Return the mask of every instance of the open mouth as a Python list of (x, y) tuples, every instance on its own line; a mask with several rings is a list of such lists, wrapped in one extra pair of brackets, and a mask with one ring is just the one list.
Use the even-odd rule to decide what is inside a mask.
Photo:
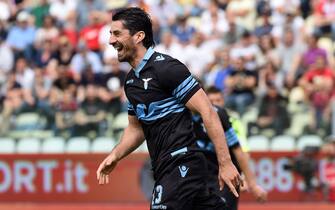
[(119, 53), (122, 51), (123, 47), (123, 46), (119, 44), (115, 44), (114, 47), (118, 52)]

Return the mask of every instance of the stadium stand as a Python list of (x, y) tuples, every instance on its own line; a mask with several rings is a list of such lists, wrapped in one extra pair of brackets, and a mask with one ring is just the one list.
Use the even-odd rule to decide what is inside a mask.
[[(247, 105), (243, 113), (233, 106), (228, 108), (235, 112), (241, 112), (239, 118), (248, 136), (262, 135), (273, 140), (267, 148), (271, 150), (285, 149), (284, 144), (291, 151), (291, 140), (276, 140), (276, 136), (286, 135), (296, 139), (306, 135), (318, 135), (321, 139), (331, 134), (330, 106), (335, 97), (335, 58), (334, 31), (324, 30), (320, 25), (318, 18), (326, 18), (329, 5), (328, 1), (286, 1), (282, 0), (270, 1), (215, 1), (198, 0), (196, 5), (193, 1), (163, 1), (158, 6), (158, 1), (146, 0), (142, 1), (130, 0), (115, 1), (109, 0), (79, 1), (32, 1), (1, 1), (0, 14), (0, 87), (0, 136), (15, 141), (24, 138), (46, 139), (58, 136), (65, 138), (65, 152), (69, 138), (85, 135), (91, 139), (99, 137), (114, 138), (117, 142), (127, 124), (127, 105), (123, 90), (125, 75), (131, 69), (129, 65), (118, 62), (116, 51), (109, 44), (109, 23), (114, 12), (125, 6), (140, 6), (150, 13), (153, 19), (156, 50), (171, 55), (186, 64), (190, 71), (202, 81), (204, 87), (215, 86), (221, 90), (227, 100), (232, 94), (248, 92), (253, 102)], [(268, 123), (259, 121), (259, 113), (263, 113), (260, 101), (271, 86), (275, 88), (282, 97), (289, 101), (284, 109), (290, 114), (289, 125), (279, 134), (274, 123), (260, 130), (250, 125), (262, 126)], [(227, 83), (238, 67), (240, 60), (243, 68), (258, 79), (251, 89), (245, 85), (244, 77), (238, 77), (234, 85)], [(82, 114), (93, 110), (92, 114), (99, 114), (97, 108), (105, 114), (97, 125), (93, 123), (87, 127), (95, 131), (85, 134), (81, 133), (85, 119)], [(321, 75), (323, 81), (330, 79), (329, 82), (319, 82), (315, 75), (308, 76), (317, 64), (317, 54), (326, 60), (322, 70), (327, 70), (329, 76)], [(93, 103), (89, 103), (87, 89), (89, 85), (95, 86), (96, 95)], [(83, 59), (82, 52), (90, 56), (85, 62), (77, 62)], [(243, 16), (238, 12), (238, 8), (248, 8)], [(216, 16), (221, 18), (217, 21), (211, 18)], [(268, 109), (279, 110), (275, 106)], [(305, 78), (308, 85), (302, 83)], [(45, 144), (43, 140), (42, 153)]]
[(98, 137), (94, 139), (92, 143), (91, 150), (92, 153), (107, 153), (111, 151), (114, 147), (116, 144), (116, 140), (112, 138), (106, 137)]
[(10, 154), (15, 152), (16, 141), (15, 143), (14, 139), (8, 138), (0, 138), (0, 145), (1, 143), (0, 150), (0, 154)]
[(19, 139), (17, 144), (16, 151), (18, 153), (35, 153), (40, 153), (41, 151), (41, 140), (36, 138), (21, 138), (23, 139)]
[(64, 153), (65, 151), (65, 144), (66, 142), (64, 138), (60, 137), (51, 137), (44, 139), (42, 143), (42, 153), (48, 154), (51, 153)]
[(277, 136), (276, 136), (271, 139), (270, 148), (271, 151), (295, 151), (296, 148), (295, 147), (296, 141), (295, 143), (295, 138), (291, 136), (287, 135), (279, 135)]
[(65, 152), (68, 153), (88, 153), (90, 152), (91, 142), (89, 138), (85, 137), (73, 137), (69, 139), (68, 140), (65, 148)]
[(270, 148), (270, 141), (266, 136), (260, 135), (256, 135), (248, 137), (248, 143), (250, 151), (268, 151)]

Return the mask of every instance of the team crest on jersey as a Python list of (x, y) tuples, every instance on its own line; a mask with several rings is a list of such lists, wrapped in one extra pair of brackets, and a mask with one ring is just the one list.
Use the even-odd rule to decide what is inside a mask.
[(147, 90), (149, 81), (153, 79), (151, 78), (144, 78), (146, 79), (142, 79), (144, 83), (144, 89)]

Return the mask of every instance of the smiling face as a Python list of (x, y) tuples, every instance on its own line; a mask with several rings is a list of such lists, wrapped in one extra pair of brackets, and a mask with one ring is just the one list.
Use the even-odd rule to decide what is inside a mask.
[(123, 21), (112, 21), (111, 26), (110, 33), (110, 37), (109, 44), (111, 45), (117, 50), (118, 54), (118, 60), (121, 62), (126, 62), (130, 63), (135, 59), (136, 53), (136, 47), (134, 38), (135, 34), (132, 36), (129, 31), (129, 30), (125, 28), (122, 22)]

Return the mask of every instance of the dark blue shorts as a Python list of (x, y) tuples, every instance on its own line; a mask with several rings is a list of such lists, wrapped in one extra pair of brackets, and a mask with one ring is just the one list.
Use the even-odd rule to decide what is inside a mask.
[(220, 196), (210, 191), (208, 185), (208, 172), (206, 158), (201, 152), (192, 152), (188, 152), (174, 155), (172, 155), (168, 165), (164, 169), (164, 173), (159, 175), (155, 183), (151, 204), (151, 210), (163, 209), (174, 210), (220, 210), (225, 209), (225, 203)]

